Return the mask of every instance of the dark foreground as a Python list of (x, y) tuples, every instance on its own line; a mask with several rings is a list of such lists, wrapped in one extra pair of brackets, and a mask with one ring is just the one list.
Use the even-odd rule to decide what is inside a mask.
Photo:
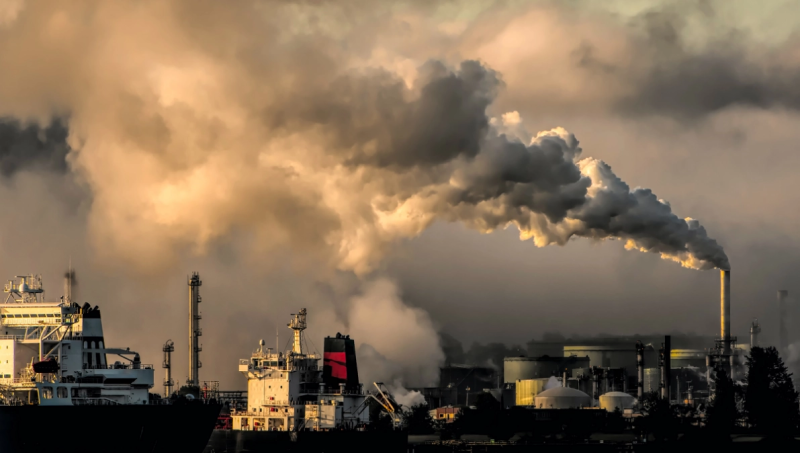
[(337, 431), (319, 432), (315, 431), (285, 432), (253, 431), (215, 430), (212, 434), (204, 453), (286, 452), (321, 453), (347, 453), (358, 452), (403, 453), (407, 451), (408, 436), (406, 431)]
[(0, 453), (31, 453), (35, 452), (80, 453), (201, 453), (206, 445), (222, 406), (211, 404), (179, 404), (173, 405), (142, 405), (52, 406), (0, 406)]

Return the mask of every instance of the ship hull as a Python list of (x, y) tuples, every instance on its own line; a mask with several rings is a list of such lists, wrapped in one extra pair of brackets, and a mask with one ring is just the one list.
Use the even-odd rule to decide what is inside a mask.
[(140, 405), (72, 406), (0, 406), (0, 452), (11, 453), (56, 451), (60, 453), (145, 453), (201, 453), (208, 441), (221, 408), (219, 405), (188, 404), (184, 405)]
[(405, 452), (407, 448), (408, 435), (406, 431), (303, 431), (299, 432), (261, 431), (215, 430), (212, 434), (204, 453), (294, 452), (313, 453), (349, 453), (357, 451), (378, 451), (382, 453)]

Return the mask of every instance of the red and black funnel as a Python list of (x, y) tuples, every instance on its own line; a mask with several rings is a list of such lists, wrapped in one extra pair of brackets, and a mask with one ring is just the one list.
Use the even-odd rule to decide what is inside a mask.
[(324, 341), (323, 382), (328, 388), (337, 388), (340, 384), (344, 383), (347, 390), (354, 391), (358, 389), (359, 382), (354, 340), (346, 336), (337, 333), (336, 337), (326, 337)]

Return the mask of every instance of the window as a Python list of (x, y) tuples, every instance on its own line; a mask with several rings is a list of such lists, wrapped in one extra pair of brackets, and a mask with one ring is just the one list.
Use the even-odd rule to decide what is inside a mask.
[(52, 387), (43, 387), (42, 389), (42, 393), (41, 395), (42, 399), (51, 399), (53, 396), (53, 391)]
[(6, 315), (4, 314), (0, 314), (0, 318), (6, 318)]
[(24, 318), (28, 318), (32, 315), (28, 314), (23, 314), (22, 317)]
[(68, 397), (67, 388), (65, 387), (58, 387), (57, 390), (57, 397), (60, 398), (66, 398)]

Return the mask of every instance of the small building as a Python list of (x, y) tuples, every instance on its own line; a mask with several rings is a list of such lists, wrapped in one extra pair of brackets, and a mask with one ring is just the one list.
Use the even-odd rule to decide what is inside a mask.
[(433, 420), (438, 422), (451, 423), (455, 420), (456, 415), (460, 412), (461, 408), (457, 407), (447, 406), (445, 407), (441, 407), (430, 410), (429, 412)]

